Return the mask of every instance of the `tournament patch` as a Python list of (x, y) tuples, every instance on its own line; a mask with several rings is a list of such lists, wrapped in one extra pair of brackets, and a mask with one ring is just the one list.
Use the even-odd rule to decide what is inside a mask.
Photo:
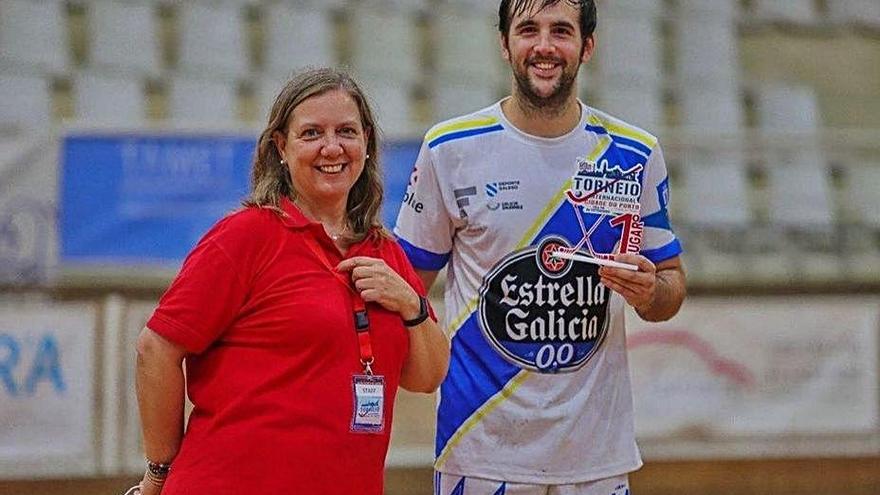
[(505, 359), (523, 368), (543, 373), (571, 372), (582, 367), (598, 349), (605, 337), (609, 326), (609, 304), (611, 293), (600, 281), (597, 265), (560, 259), (553, 256), (557, 249), (571, 247), (563, 237), (548, 236), (534, 246), (513, 253), (501, 260), (485, 277), (480, 290), (479, 319), (484, 336)]

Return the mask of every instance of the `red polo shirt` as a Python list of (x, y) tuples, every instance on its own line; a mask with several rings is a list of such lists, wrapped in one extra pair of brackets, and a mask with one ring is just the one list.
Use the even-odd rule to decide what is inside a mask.
[[(304, 236), (313, 236), (333, 266), (344, 259), (320, 225), (307, 220), (289, 200), (282, 203), (286, 218), (268, 209), (248, 208), (225, 217), (209, 231), (189, 255), (176, 279), (166, 292), (146, 326), (192, 353), (186, 360), (188, 396), (195, 405), (181, 447), (162, 495), (189, 494), (382, 494), (383, 470), (392, 419), (392, 409), (408, 344), (408, 334), (398, 314), (368, 303), (371, 343), (375, 357), (374, 372), (385, 377), (385, 428), (382, 434), (351, 433), (353, 393), (352, 376), (362, 372), (353, 320), (353, 294), (330, 272), (304, 241)], [(345, 257), (366, 256), (381, 258), (424, 296), (423, 286), (397, 243), (374, 233), (350, 248)]]

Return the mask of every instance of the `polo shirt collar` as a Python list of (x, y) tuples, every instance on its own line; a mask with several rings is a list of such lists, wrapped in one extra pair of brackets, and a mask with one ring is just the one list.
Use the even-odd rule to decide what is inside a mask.
[[(320, 226), (320, 224), (312, 221), (305, 216), (299, 208), (286, 196), (281, 198), (280, 202), (280, 206), (285, 215), (280, 218), (284, 225), (291, 228), (300, 229), (309, 227), (311, 225)], [(381, 238), (375, 228), (372, 228), (364, 240), (356, 244), (356, 246), (363, 244), (367, 241), (371, 241), (373, 243), (380, 242)], [(350, 252), (356, 251), (354, 248)]]
[(287, 196), (281, 198), (280, 206), (285, 215), (281, 217), (283, 224), (288, 227), (295, 228), (303, 228), (313, 223), (302, 212)]

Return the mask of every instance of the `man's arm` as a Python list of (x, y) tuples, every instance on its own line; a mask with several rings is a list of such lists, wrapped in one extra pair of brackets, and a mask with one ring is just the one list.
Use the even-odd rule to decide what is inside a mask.
[(615, 260), (636, 265), (640, 268), (637, 272), (611, 267), (600, 267), (599, 272), (603, 285), (621, 294), (644, 320), (653, 322), (667, 320), (677, 314), (686, 295), (685, 273), (679, 256), (665, 260), (655, 265), (644, 256), (633, 254), (616, 255)]

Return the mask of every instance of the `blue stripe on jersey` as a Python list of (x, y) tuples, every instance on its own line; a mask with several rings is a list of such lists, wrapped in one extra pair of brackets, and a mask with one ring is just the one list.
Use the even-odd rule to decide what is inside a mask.
[(414, 268), (422, 270), (438, 271), (446, 265), (450, 257), (451, 253), (441, 254), (431, 252), (417, 247), (411, 244), (402, 238), (398, 237), (397, 241), (404, 251)]
[(474, 311), (462, 325), (453, 338), (449, 370), (441, 388), (436, 439), (436, 456), (440, 455), (447, 443), (461, 426), (481, 407), (496, 394), (519, 372), (520, 368), (503, 359), (485, 338), (478, 324), (478, 312)]
[(446, 142), (473, 136), (499, 131), (504, 130), (503, 126), (499, 124), (494, 126), (482, 128), (464, 130), (462, 131), (445, 134), (436, 138), (428, 143), (428, 147), (432, 149), (437, 146)]
[(466, 477), (462, 477), (453, 490), (449, 495), (464, 495), (465, 483)]
[(683, 250), (679, 240), (676, 239), (664, 246), (656, 249), (643, 251), (640, 253), (654, 263), (658, 263), (679, 255)]
[(621, 144), (634, 148), (642, 152), (647, 156), (651, 154), (651, 149), (646, 146), (638, 141), (621, 136), (617, 135), (612, 135), (613, 139)]
[(585, 130), (596, 133), (601, 135), (606, 134), (612, 136), (613, 140), (619, 143), (636, 149), (637, 150), (642, 152), (646, 156), (651, 154), (651, 149), (642, 143), (638, 141), (615, 134), (610, 134), (604, 127), (591, 125), (585, 125)]
[(665, 208), (660, 210), (641, 219), (645, 224), (645, 226), (672, 231), (671, 224), (669, 219), (668, 212)]
[(498, 489), (493, 495), (506, 495), (506, 482), (502, 482), (501, 486)]

